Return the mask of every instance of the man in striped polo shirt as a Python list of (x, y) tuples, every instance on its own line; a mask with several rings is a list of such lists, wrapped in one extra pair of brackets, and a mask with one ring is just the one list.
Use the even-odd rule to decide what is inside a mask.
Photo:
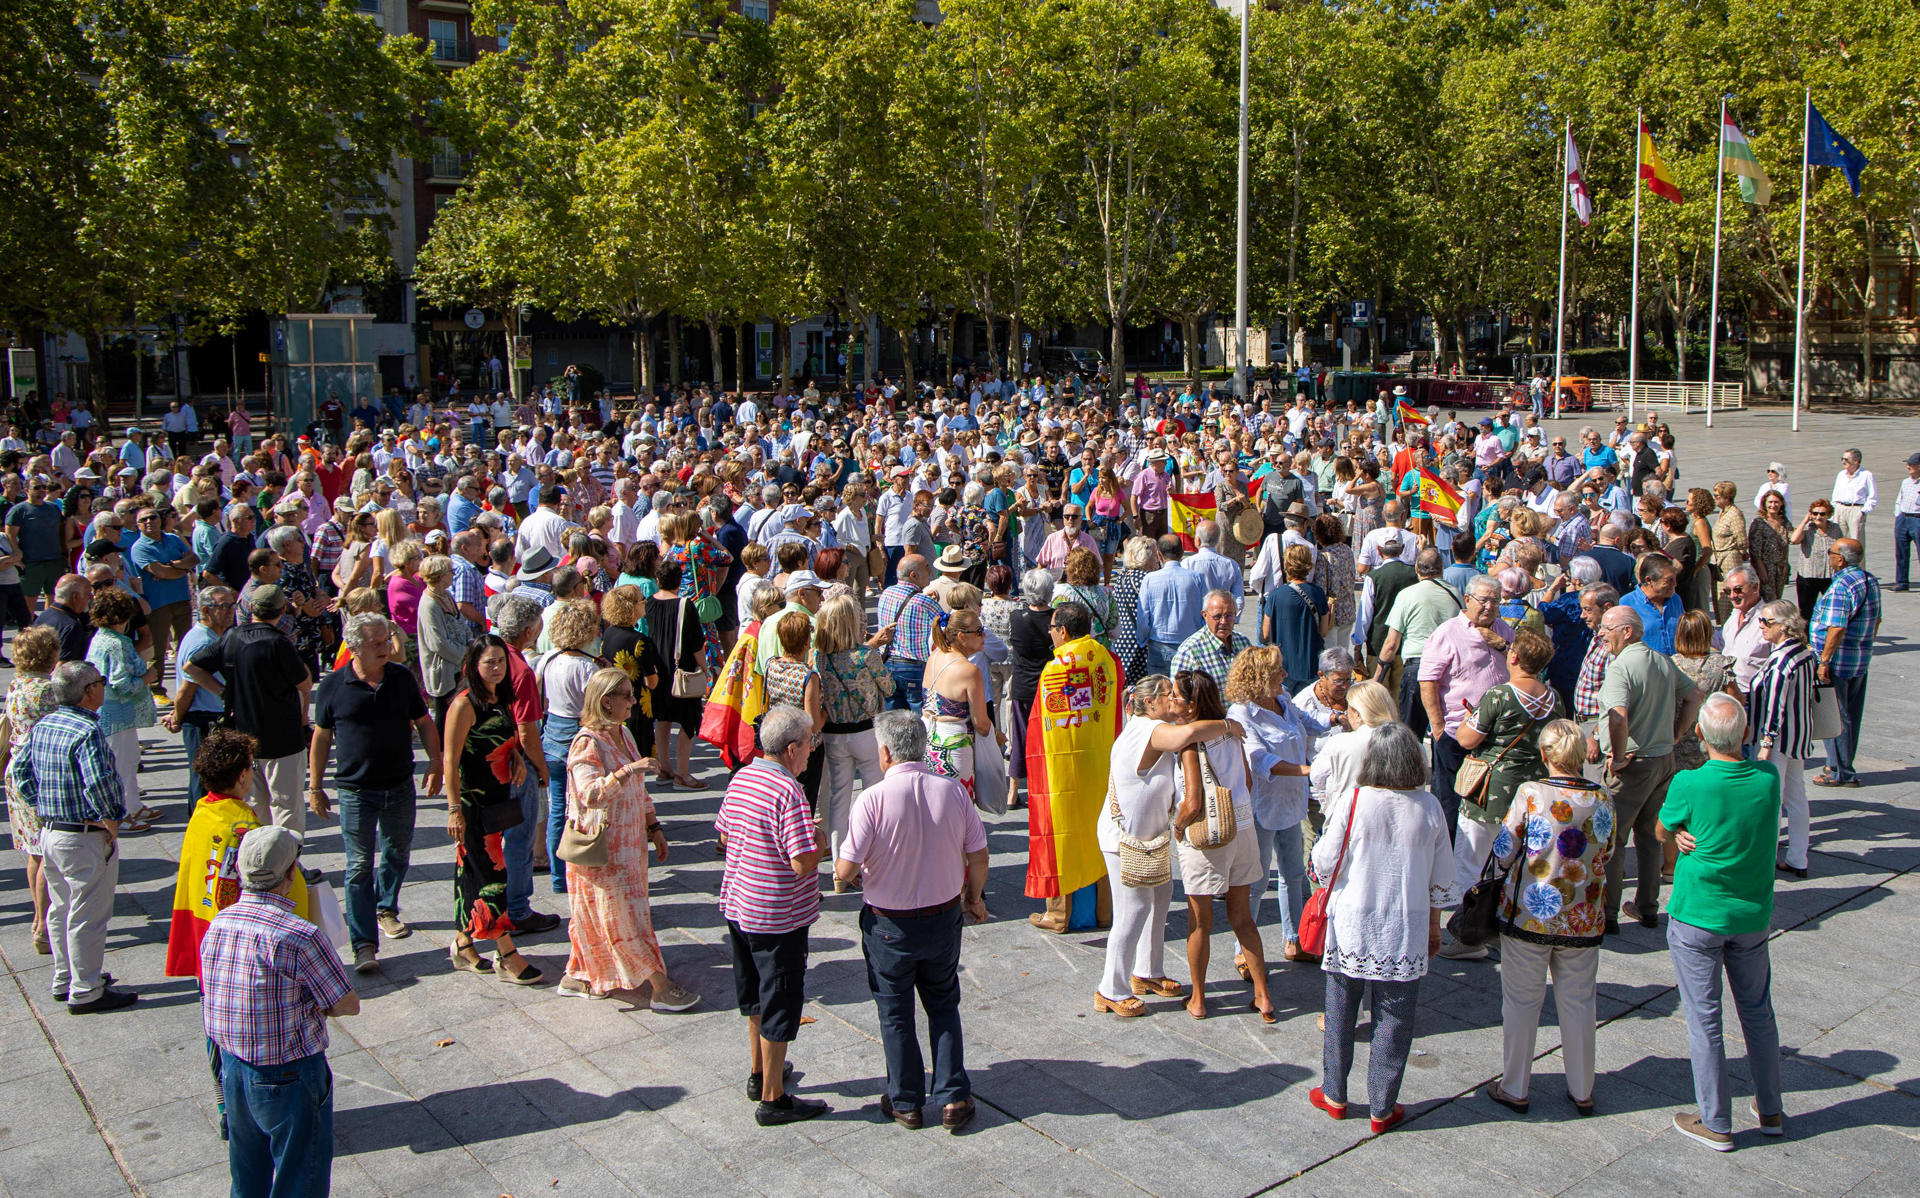
[(771, 708), (761, 720), (760, 738), (764, 754), (732, 777), (715, 822), (726, 854), (718, 901), (728, 929), (739, 1010), (749, 1021), (751, 1063), (746, 1095), (757, 1104), (754, 1118), (760, 1126), (776, 1126), (814, 1118), (828, 1111), (825, 1102), (797, 1098), (785, 1091), (787, 1046), (797, 1035), (803, 1005), (809, 928), (819, 915), (817, 871), (822, 855), (813, 818), (797, 776), (804, 768), (815, 740), (810, 717), (800, 708), (782, 705)]

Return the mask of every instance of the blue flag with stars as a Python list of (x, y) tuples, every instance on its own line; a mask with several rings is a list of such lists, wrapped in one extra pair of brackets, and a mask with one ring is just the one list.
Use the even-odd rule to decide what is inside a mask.
[(1844, 172), (1855, 198), (1861, 194), (1860, 175), (1868, 161), (1865, 155), (1844, 137), (1835, 132), (1821, 114), (1809, 104), (1808, 142), (1806, 148), (1806, 160), (1809, 166), (1836, 166)]

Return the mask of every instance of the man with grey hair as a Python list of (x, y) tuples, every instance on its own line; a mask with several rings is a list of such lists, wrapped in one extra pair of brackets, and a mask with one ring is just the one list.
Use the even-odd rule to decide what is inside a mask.
[[(309, 761), (308, 803), (314, 815), (325, 820), (332, 812), (323, 784), (329, 753), (338, 741), (334, 780), (339, 790), (341, 834), (345, 853), (345, 915), (358, 973), (377, 970), (377, 929), (391, 940), (406, 938), (412, 931), (398, 916), (399, 895), (407, 873), (416, 815), (416, 800), (411, 734), (417, 732), (428, 756), (426, 795), (439, 794), (442, 776), (441, 743), (419, 684), (406, 667), (392, 661), (392, 627), (385, 617), (366, 613), (349, 620), (344, 637), (352, 659), (321, 681), (315, 703)], [(526, 985), (539, 972), (527, 965), (515, 976), (502, 963), (499, 976)]]
[(1195, 527), (1193, 535), (1196, 546), (1196, 551), (1179, 562), (1180, 567), (1200, 577), (1208, 591), (1224, 591), (1237, 598), (1244, 593), (1244, 573), (1240, 562), (1219, 552), (1223, 529), (1213, 520), (1202, 520)]
[(1836, 474), (1830, 498), (1834, 508), (1834, 521), (1839, 525), (1843, 535), (1864, 545), (1865, 518), (1878, 504), (1877, 486), (1872, 472), (1862, 469), (1862, 451), (1857, 448), (1849, 448), (1842, 454), (1842, 469)]
[(1467, 755), (1454, 734), (1488, 690), (1508, 680), (1507, 653), (1514, 633), (1499, 616), (1500, 586), (1492, 579), (1482, 574), (1468, 582), (1461, 613), (1444, 621), (1428, 635), (1417, 674), (1422, 703), (1432, 732), (1433, 790), (1447, 819), (1450, 837), (1457, 829), (1460, 798), (1452, 781)]
[(824, 852), (799, 778), (815, 741), (810, 717), (797, 707), (775, 706), (763, 716), (759, 732), (764, 753), (731, 777), (715, 822), (725, 857), (718, 904), (726, 922), (740, 1013), (749, 1020), (750, 1064), (746, 1093), (756, 1103), (755, 1120), (762, 1127), (809, 1120), (827, 1112), (826, 1103), (797, 1098), (786, 1091), (787, 1047), (797, 1035), (803, 1006), (809, 929), (819, 916), (819, 884), (815, 875)]
[(1235, 629), (1238, 607), (1238, 594), (1215, 588), (1207, 594), (1202, 609), (1203, 627), (1185, 640), (1174, 653), (1171, 668), (1174, 674), (1187, 670), (1204, 670), (1223, 688), (1233, 659), (1250, 647), (1250, 640)]
[(1855, 538), (1840, 538), (1827, 549), (1832, 579), (1818, 599), (1808, 623), (1812, 646), (1818, 657), (1818, 682), (1832, 687), (1841, 718), (1841, 735), (1827, 742), (1828, 768), (1813, 779), (1815, 785), (1858, 787), (1855, 763), (1873, 645), (1883, 615), (1879, 581), (1863, 568), (1864, 546)]
[[(180, 641), (181, 680), (173, 709), (162, 721), (167, 730), (181, 735), (189, 770), (187, 797), (190, 804), (196, 802), (202, 794), (199, 777), (194, 768), (194, 758), (203, 739), (223, 714), (224, 706), (219, 696), (202, 690), (185, 667), (199, 651), (221, 640), (233, 626), (236, 612), (236, 599), (233, 591), (223, 586), (210, 586), (199, 589), (197, 600), (200, 618)], [(215, 681), (224, 684), (224, 679), (216, 675)]]
[(251, 596), (253, 620), (230, 628), (219, 640), (210, 640), (185, 659), (185, 675), (195, 688), (223, 701), (230, 726), (254, 737), (257, 743), (253, 773), (251, 804), (261, 821), (304, 832), (307, 812), (299, 800), (306, 783), (306, 752), (308, 744), (308, 698), (314, 681), (295, 646), (277, 624), (287, 607), (286, 593), (276, 583), (256, 587)]
[(1771, 966), (1768, 946), (1775, 891), (1774, 860), (1781, 809), (1781, 781), (1775, 763), (1743, 759), (1747, 720), (1739, 700), (1718, 692), (1700, 705), (1697, 729), (1709, 757), (1706, 764), (1675, 776), (1657, 816), (1656, 831), (1678, 848), (1666, 936), (1687, 1028), (1698, 1111), (1675, 1113), (1672, 1125), (1683, 1135), (1719, 1152), (1733, 1149), (1731, 1107), (1722, 1030), (1722, 976), (1738, 1013), (1755, 1095), (1749, 1107), (1765, 1137), (1785, 1134), (1778, 1029), (1771, 1001)]
[[(889, 711), (874, 720), (883, 779), (856, 798), (835, 871), (836, 881), (862, 884), (863, 906), (859, 920), (870, 988), (877, 1006), (888, 1079), (881, 1101), (882, 1113), (912, 1130), (921, 1126), (924, 1101), (941, 1106), (943, 1126), (955, 1133), (975, 1115), (961, 1039), (959, 967), (963, 921), (984, 921), (988, 852), (983, 824), (964, 787), (925, 765), (926, 731), (918, 713)], [(926, 1015), (934, 1056), (933, 1085), (929, 1093), (913, 1008), (916, 991)]]
[(76, 1014), (114, 1011), (134, 1004), (137, 995), (107, 988), (110, 979), (103, 971), (105, 940), (120, 865), (113, 846), (126, 810), (121, 778), (97, 717), (105, 697), (105, 683), (98, 669), (85, 661), (59, 664), (51, 675), (50, 697), (59, 706), (36, 721), (17, 757), (13, 776), (23, 802), (31, 806), (40, 823), (43, 874), (48, 892), (47, 935), (53, 958), (52, 996)]
[[(1624, 603), (1605, 612), (1598, 633), (1612, 656), (1600, 687), (1600, 724), (1589, 745), (1589, 761), (1605, 761), (1607, 786), (1613, 795), (1616, 817), (1613, 854), (1607, 862), (1605, 895), (1607, 932), (1618, 931), (1618, 910), (1647, 928), (1657, 928), (1663, 854), (1656, 832), (1658, 813), (1674, 774), (1673, 748), (1680, 733), (1692, 724), (1702, 697), (1694, 682), (1666, 656), (1645, 644), (1641, 620), (1635, 609)], [(1635, 899), (1622, 906), (1627, 838), (1630, 831), (1635, 842), (1637, 886)]]
[(1730, 612), (1720, 631), (1723, 650), (1733, 661), (1734, 681), (1739, 693), (1744, 696), (1751, 691), (1756, 675), (1773, 648), (1764, 638), (1759, 616), (1763, 598), (1758, 576), (1751, 564), (1741, 563), (1725, 573), (1723, 581), (1730, 604)]
[[(1377, 654), (1372, 677), (1396, 694), (1402, 721), (1408, 723), (1417, 737), (1426, 735), (1428, 725), (1424, 706), (1420, 701), (1420, 665), (1427, 641), (1436, 629), (1465, 610), (1461, 596), (1443, 580), (1444, 560), (1438, 549), (1430, 547), (1421, 550), (1413, 563), (1414, 582), (1391, 592), (1391, 608), (1385, 614), (1386, 633)], [(1387, 589), (1405, 566), (1396, 559), (1389, 562), (1368, 582), (1367, 595), (1370, 599), (1376, 586)]]

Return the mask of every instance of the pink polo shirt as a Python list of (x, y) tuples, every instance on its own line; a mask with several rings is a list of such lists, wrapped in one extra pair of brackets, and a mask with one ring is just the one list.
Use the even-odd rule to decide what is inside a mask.
[[(1471, 702), (1477, 706), (1487, 690), (1509, 680), (1505, 648), (1496, 649), (1489, 646), (1463, 613), (1441, 623), (1428, 638), (1420, 659), (1419, 682), (1438, 681), (1447, 735), (1454, 734), (1467, 714), (1462, 702)], [(1496, 619), (1492, 629), (1510, 645), (1513, 633), (1504, 620)]]
[(839, 858), (862, 865), (864, 898), (868, 905), (891, 910), (908, 910), (941, 905), (959, 896), (965, 880), (964, 854), (987, 848), (985, 829), (963, 785), (938, 775), (921, 762), (895, 764), (880, 783), (864, 791), (855, 802)]

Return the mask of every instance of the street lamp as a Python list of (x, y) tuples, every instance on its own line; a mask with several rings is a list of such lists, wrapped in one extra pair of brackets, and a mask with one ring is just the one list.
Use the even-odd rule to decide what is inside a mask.
[(1236, 332), (1235, 394), (1244, 399), (1248, 393), (1248, 323), (1247, 308), (1249, 176), (1249, 76), (1250, 15), (1254, 0), (1241, 0), (1238, 154), (1238, 178), (1236, 252)]

